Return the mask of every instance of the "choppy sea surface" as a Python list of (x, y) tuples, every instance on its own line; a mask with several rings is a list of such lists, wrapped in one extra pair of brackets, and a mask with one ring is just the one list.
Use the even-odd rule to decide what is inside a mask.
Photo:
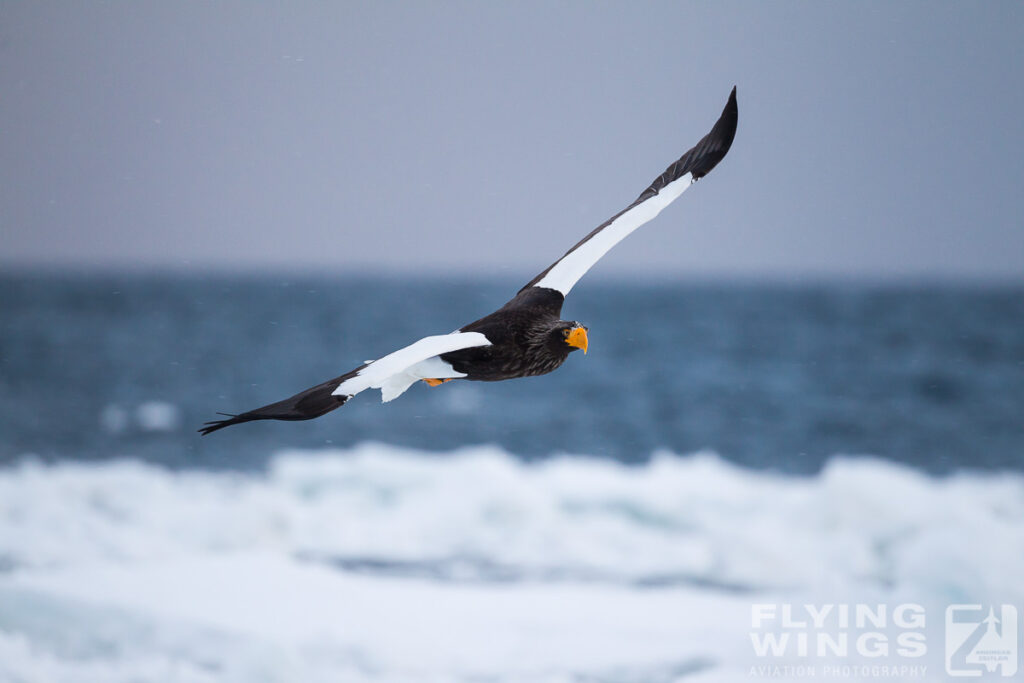
[(437, 389), (415, 386), (399, 400), (381, 406), (378, 392), (366, 392), (335, 413), (307, 423), (251, 423), (200, 440), (194, 430), (217, 411), (240, 412), (290, 395), (425, 336), (450, 331), (491, 311), (513, 295), (518, 283), (464, 279), (260, 279), (141, 277), (57, 278), (0, 276), (0, 461), (10, 462), (31, 453), (45, 460), (102, 460), (126, 455), (176, 467), (246, 468), (260, 466), (278, 449), (351, 446), (368, 440), (439, 452), (470, 444), (495, 444), (527, 460), (563, 452), (641, 463), (659, 448), (683, 454), (707, 449), (741, 465), (792, 473), (816, 473), (833, 454), (870, 454), (938, 474), (961, 468), (1021, 468), (1024, 442), (1024, 287), (921, 287), (585, 283), (570, 296), (562, 315), (590, 326), (590, 353), (576, 353), (553, 375), (499, 383), (452, 382)]
[[(388, 405), (370, 391), (314, 422), (255, 422), (201, 438), (194, 430), (217, 411), (236, 412), (277, 400), (428, 334), (450, 331), (504, 303), (521, 283), (496, 280), (421, 278), (360, 279), (53, 275), (0, 275), (0, 681), (727, 681), (802, 676), (758, 667), (816, 666), (815, 675), (855, 680), (893, 679), (876, 665), (924, 667), (899, 674), (903, 680), (946, 680), (943, 617), (948, 604), (1024, 604), (1024, 286), (586, 282), (568, 299), (563, 316), (590, 326), (590, 348), (550, 376), (509, 382), (418, 386)], [(919, 605), (929, 618), (917, 628), (928, 646), (918, 655), (785, 651), (764, 656), (752, 646), (752, 608), (769, 604)], [(826, 634), (861, 635), (861, 630), (827, 622)], [(895, 646), (899, 623), (880, 628)]]

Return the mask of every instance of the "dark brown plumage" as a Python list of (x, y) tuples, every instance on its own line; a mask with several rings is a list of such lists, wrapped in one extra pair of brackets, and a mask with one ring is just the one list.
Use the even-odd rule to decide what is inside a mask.
[(545, 374), (557, 369), (576, 348), (566, 343), (566, 332), (582, 326), (577, 322), (560, 320), (560, 314), (564, 297), (559, 291), (546, 288), (531, 287), (521, 291), (499, 310), (459, 329), (463, 332), (481, 332), (492, 342), (491, 346), (470, 348), (441, 355), (441, 359), (451, 364), (456, 371), (467, 375), (466, 380), (495, 381)]

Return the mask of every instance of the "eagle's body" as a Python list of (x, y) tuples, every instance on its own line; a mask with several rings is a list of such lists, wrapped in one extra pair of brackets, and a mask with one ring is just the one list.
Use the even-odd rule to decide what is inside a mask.
[(491, 341), (491, 346), (473, 347), (440, 355), (441, 359), (450, 364), (455, 371), (466, 375), (465, 380), (495, 381), (546, 374), (560, 367), (574, 348), (564, 343), (564, 337), (556, 333), (560, 329), (574, 329), (578, 323), (559, 320), (564, 296), (559, 292), (549, 288), (529, 287), (521, 291), (503, 307), (483, 318), (460, 328), (459, 332), (480, 332)]
[(560, 367), (574, 349), (588, 350), (587, 328), (578, 322), (561, 320), (562, 305), (571, 288), (610, 248), (655, 216), (696, 181), (708, 173), (727, 154), (735, 134), (738, 114), (734, 88), (719, 120), (708, 134), (668, 168), (629, 206), (594, 230), (552, 265), (532, 280), (500, 309), (447, 335), (431, 336), (279, 402), (208, 424), (200, 430), (204, 434), (238, 423), (262, 419), (301, 420), (315, 418), (344, 404), (353, 396), (369, 388), (380, 388), (384, 402), (394, 399), (420, 379), (433, 386), (454, 379), (495, 381), (546, 374)]

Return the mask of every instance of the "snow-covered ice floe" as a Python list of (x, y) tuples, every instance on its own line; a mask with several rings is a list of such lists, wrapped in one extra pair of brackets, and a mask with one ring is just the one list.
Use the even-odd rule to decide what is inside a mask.
[(581, 457), (558, 457), (530, 465), (490, 446), (438, 455), (368, 444), (347, 451), (283, 452), (261, 473), (173, 471), (131, 460), (94, 464), (24, 462), (0, 472), (0, 681), (412, 681), (749, 680), (753, 666), (808, 664), (794, 653), (768, 659), (756, 657), (750, 640), (753, 604), (920, 604), (927, 612), (928, 655), (909, 663), (928, 666), (918, 680), (943, 680), (942, 619), (946, 604), (1024, 602), (1024, 476), (969, 473), (935, 478), (905, 467), (870, 458), (836, 458), (816, 477), (792, 477), (738, 468), (709, 453), (680, 457), (662, 452), (640, 467)]

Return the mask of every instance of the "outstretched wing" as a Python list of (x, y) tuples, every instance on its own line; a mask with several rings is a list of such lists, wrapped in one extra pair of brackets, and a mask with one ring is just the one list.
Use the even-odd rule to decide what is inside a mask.
[(720, 117), (710, 132), (693, 147), (667, 168), (630, 206), (595, 229), (567, 252), (564, 256), (528, 283), (523, 289), (535, 286), (557, 290), (565, 296), (582, 276), (608, 251), (633, 231), (653, 218), (678, 197), (694, 182), (710, 172), (726, 155), (733, 141), (737, 126), (738, 112), (735, 86)]
[(382, 389), (382, 399), (388, 402), (402, 393), (417, 379), (465, 377), (439, 358), (441, 354), (473, 347), (486, 346), (492, 344), (485, 335), (477, 332), (456, 332), (451, 334), (427, 337), (377, 360), (366, 363), (351, 371), (283, 400), (237, 415), (229, 415), (227, 419), (208, 422), (199, 431), (205, 435), (225, 427), (250, 421), (270, 419), (295, 421), (316, 418), (341, 406), (356, 394), (366, 389), (377, 388)]
[(342, 406), (351, 396), (335, 396), (331, 393), (343, 381), (356, 375), (357, 372), (367, 366), (361, 366), (355, 370), (330, 380), (285, 399), (238, 415), (227, 415), (228, 419), (206, 422), (204, 426), (198, 430), (201, 434), (206, 435), (225, 427), (251, 421), (269, 419), (295, 421), (315, 418)]

